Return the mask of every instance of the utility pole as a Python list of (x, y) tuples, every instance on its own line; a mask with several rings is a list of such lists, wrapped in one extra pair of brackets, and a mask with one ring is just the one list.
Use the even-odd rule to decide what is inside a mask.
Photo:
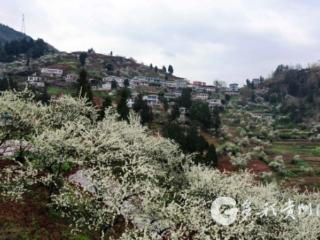
[(21, 31), (25, 36), (26, 34), (26, 29), (25, 20), (25, 16), (23, 13), (22, 18), (22, 22)]

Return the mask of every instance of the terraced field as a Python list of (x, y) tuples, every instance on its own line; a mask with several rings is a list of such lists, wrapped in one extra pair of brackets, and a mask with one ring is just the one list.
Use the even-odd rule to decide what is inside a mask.
[[(284, 159), (288, 173), (285, 180), (284, 184), (288, 186), (296, 187), (303, 190), (305, 189), (312, 190), (316, 189), (316, 190), (320, 189), (320, 157), (315, 150), (320, 146), (320, 142), (313, 142), (306, 140), (288, 140), (284, 141), (274, 142), (271, 147), (266, 151), (271, 158), (277, 155), (282, 155)], [(297, 162), (294, 162), (293, 159), (295, 155), (299, 155), (301, 159)]]

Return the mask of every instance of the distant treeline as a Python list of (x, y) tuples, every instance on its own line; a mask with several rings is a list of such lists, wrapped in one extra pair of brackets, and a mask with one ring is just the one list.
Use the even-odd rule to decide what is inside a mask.
[(48, 44), (47, 44), (41, 39), (34, 40), (31, 38), (23, 38), (25, 39), (18, 40), (14, 40), (10, 42), (8, 42), (0, 46), (0, 61), (5, 62), (9, 62), (14, 60), (16, 56), (20, 55), (21, 54), (26, 54), (28, 58), (32, 58), (35, 59), (40, 57), (47, 53), (50, 50)]
[[(275, 106), (275, 113), (284, 114), (288, 116), (287, 122), (300, 123), (307, 119), (315, 117), (320, 111), (320, 65), (315, 64), (303, 69), (301, 66), (293, 67), (285, 65), (279, 65), (274, 72), (271, 77), (256, 89), (252, 85), (247, 83), (247, 87), (241, 90), (241, 94), (251, 101), (254, 102), (258, 102), (262, 101), (261, 96), (266, 101)], [(266, 90), (261, 92), (264, 94), (259, 94), (258, 90), (263, 88)]]

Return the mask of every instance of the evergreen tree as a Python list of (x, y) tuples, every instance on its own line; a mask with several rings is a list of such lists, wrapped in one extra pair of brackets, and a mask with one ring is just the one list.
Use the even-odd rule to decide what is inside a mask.
[(146, 101), (144, 101), (144, 103), (141, 110), (140, 109), (140, 114), (141, 124), (144, 125), (144, 124), (152, 122), (153, 118), (152, 108), (148, 105)]
[(194, 159), (196, 164), (202, 164), (211, 167), (217, 166), (218, 156), (217, 158), (216, 150), (214, 145), (209, 145), (205, 139), (198, 134), (197, 126), (193, 125), (187, 127), (183, 127), (175, 123), (170, 123), (164, 127), (163, 132), (164, 136), (168, 138), (172, 139), (177, 142), (185, 153), (197, 153)]
[(80, 52), (79, 59), (80, 63), (82, 67), (84, 67), (86, 62), (87, 54), (86, 52), (82, 52), (81, 54)]
[(165, 73), (167, 73), (167, 70), (165, 66), (162, 67), (162, 72)]
[(113, 90), (118, 88), (118, 84), (116, 80), (112, 80), (111, 83), (111, 89)]
[(127, 105), (127, 101), (130, 95), (130, 93), (128, 89), (122, 89), (118, 91), (118, 96), (119, 98), (117, 107), (117, 111), (120, 116), (119, 115), (119, 120), (124, 120), (128, 121), (129, 119), (128, 120), (129, 113), (129, 109)]
[(225, 102), (227, 103), (231, 100), (231, 96), (227, 94), (225, 96)]
[(42, 56), (47, 52), (48, 52), (48, 47), (46, 43), (41, 39), (37, 39), (39, 40), (36, 40), (33, 47), (31, 51), (31, 55), (34, 59), (38, 58)]
[(99, 113), (98, 120), (99, 121), (100, 121), (104, 119), (105, 115), (105, 111), (108, 107), (112, 106), (112, 100), (110, 96), (106, 96), (104, 99), (103, 103), (100, 109), (99, 110), (98, 115)]
[(185, 107), (188, 109), (191, 107), (192, 101), (191, 95), (192, 91), (192, 89), (188, 88), (186, 88), (182, 90), (182, 94), (180, 98), (178, 100), (180, 106)]
[(14, 60), (14, 56), (16, 56), (20, 54), (25, 54), (29, 56), (27, 57), (38, 58), (49, 52), (49, 48), (47, 44), (41, 39), (38, 39), (35, 41), (30, 38), (24, 38), (20, 40), (15, 40), (10, 42), (6, 42), (4, 45), (0, 47), (0, 60), (9, 62)]
[(171, 75), (172, 75), (174, 71), (172, 65), (169, 65), (168, 70), (168, 71), (170, 74)]
[(169, 115), (169, 122), (171, 122), (177, 119), (180, 115), (179, 107), (178, 104), (176, 104), (172, 106), (171, 111)]
[(111, 74), (113, 73), (114, 69), (114, 68), (113, 64), (109, 63), (105, 65), (106, 68), (108, 73)]
[(0, 79), (0, 91), (15, 90), (17, 90), (17, 86), (18, 87), (16, 82), (8, 75), (9, 76), (5, 76), (1, 78)]
[(190, 119), (195, 122), (199, 123), (203, 129), (208, 129), (212, 127), (213, 127), (213, 121), (211, 113), (209, 108), (208, 103), (200, 101), (195, 101), (194, 103), (193, 101), (190, 111)]
[(94, 100), (93, 99), (93, 96), (90, 83), (89, 82), (87, 78), (87, 73), (85, 69), (82, 69), (80, 72), (79, 78), (78, 81), (78, 92), (81, 97), (85, 97), (90, 101)]
[(0, 79), (0, 91), (6, 91), (10, 89), (9, 79), (7, 77), (3, 77), (1, 78)]
[(214, 128), (216, 136), (219, 134), (219, 130), (221, 125), (220, 112), (219, 108), (217, 107), (216, 106), (213, 110), (212, 116), (212, 120), (213, 124), (212, 127)]
[(127, 88), (128, 88), (130, 84), (129, 79), (125, 79), (124, 82), (124, 87)]
[(40, 97), (41, 102), (48, 104), (50, 101), (50, 97), (48, 93), (48, 87), (46, 82), (42, 93)]
[(133, 110), (138, 113), (142, 108), (144, 103), (143, 96), (142, 94), (138, 94), (138, 95), (135, 99), (133, 106)]
[(158, 95), (159, 100), (163, 105), (165, 111), (167, 111), (169, 107), (168, 101), (167, 100), (164, 96), (164, 93), (162, 92), (161, 91)]
[(141, 122), (141, 124), (145, 125), (143, 124), (149, 123), (153, 120), (153, 116), (152, 109), (147, 103), (143, 98), (142, 94), (139, 94), (136, 98), (133, 106), (133, 110), (138, 113), (139, 113)]
[(210, 144), (207, 151), (206, 158), (204, 164), (208, 166), (215, 167), (216, 167), (218, 163), (218, 159), (215, 146), (211, 144), (211, 146)]

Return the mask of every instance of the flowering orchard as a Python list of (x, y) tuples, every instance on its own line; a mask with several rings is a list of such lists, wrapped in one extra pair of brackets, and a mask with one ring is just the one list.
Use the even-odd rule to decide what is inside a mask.
[[(114, 225), (117, 218), (123, 217), (127, 226), (121, 234), (121, 239), (274, 239), (317, 239), (320, 235), (320, 218), (301, 216), (295, 220), (282, 217), (274, 217), (263, 221), (257, 216), (252, 216), (244, 221), (238, 220), (228, 227), (221, 226), (212, 219), (210, 209), (213, 200), (221, 196), (230, 196), (239, 202), (250, 201), (252, 209), (262, 209), (265, 201), (285, 204), (288, 199), (300, 204), (318, 201), (320, 196), (317, 192), (300, 194), (292, 190), (285, 190), (274, 184), (259, 184), (252, 175), (246, 172), (225, 174), (211, 168), (193, 164), (193, 155), (185, 155), (179, 149), (178, 145), (167, 139), (153, 136), (139, 123), (139, 119), (134, 115), (130, 115), (130, 123), (120, 121), (112, 109), (108, 109), (103, 120), (97, 122), (97, 113), (95, 108), (91, 106), (83, 99), (64, 97), (54, 100), (48, 106), (34, 102), (31, 94), (27, 92), (20, 93), (6, 92), (0, 96), (1, 129), (0, 147), (8, 141), (15, 140), (24, 147), (18, 148), (19, 158), (11, 157), (13, 163), (0, 170), (1, 183), (0, 188), (1, 198), (22, 201), (24, 194), (35, 184), (41, 184), (49, 189), (51, 200), (48, 206), (59, 211), (61, 215), (70, 221), (74, 232), (86, 229), (99, 233), (102, 239), (108, 237), (108, 232)], [(68, 175), (71, 170), (76, 170), (82, 180), (76, 181)], [(236, 155), (234, 161), (243, 164), (241, 159), (249, 156)], [(278, 169), (277, 164), (272, 165)]]

